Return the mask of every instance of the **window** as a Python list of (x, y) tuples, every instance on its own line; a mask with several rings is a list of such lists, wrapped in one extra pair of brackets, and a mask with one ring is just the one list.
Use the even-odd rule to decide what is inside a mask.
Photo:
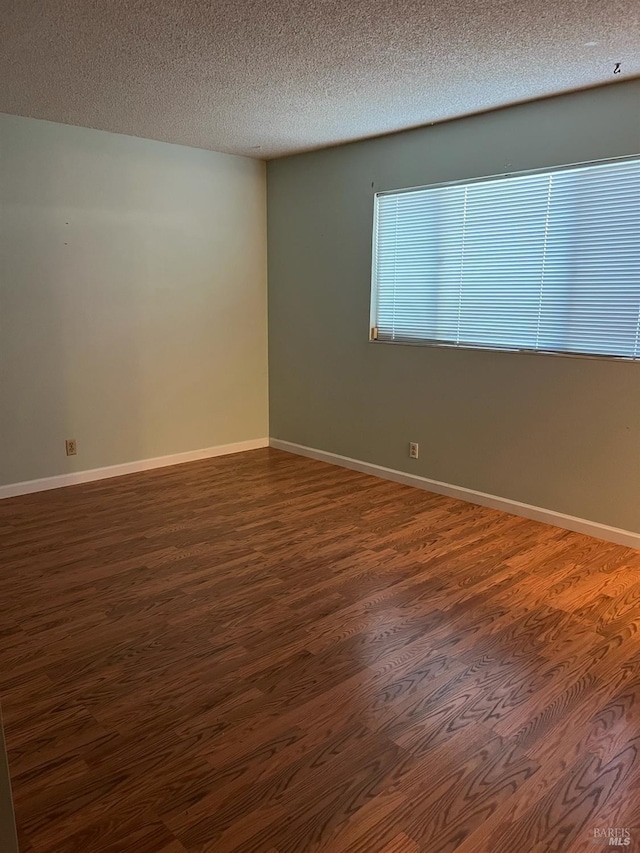
[(462, 347), (572, 353), (640, 359), (640, 158), (576, 166), (543, 173), (535, 172), (375, 195), (372, 292), (372, 336), (378, 340)]

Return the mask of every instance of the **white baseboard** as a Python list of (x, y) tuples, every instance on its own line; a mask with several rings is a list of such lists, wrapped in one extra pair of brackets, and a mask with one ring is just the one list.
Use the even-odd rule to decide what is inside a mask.
[(11, 497), (119, 476), (188, 462), (246, 451), (269, 446), (269, 438), (262, 438), (202, 449), (125, 463), (106, 467), (76, 472), (0, 486), (0, 500)]
[(271, 447), (295, 454), (308, 457), (389, 480), (506, 512), (633, 548), (640, 549), (640, 534), (521, 502), (434, 480), (351, 458), (282, 440), (270, 438)]

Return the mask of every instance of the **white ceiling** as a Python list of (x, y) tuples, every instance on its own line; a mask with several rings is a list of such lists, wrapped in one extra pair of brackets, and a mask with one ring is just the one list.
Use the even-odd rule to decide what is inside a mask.
[[(0, 111), (257, 157), (269, 158), (452, 118), (508, 104), (640, 75), (640, 2), (632, 0), (431, 0), (219, 0), (3, 0), (0, 66)], [(621, 62), (621, 73), (614, 76), (614, 63)]]

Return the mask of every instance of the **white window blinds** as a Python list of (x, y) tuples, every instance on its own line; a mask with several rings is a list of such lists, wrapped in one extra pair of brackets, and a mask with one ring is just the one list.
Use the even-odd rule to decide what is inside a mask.
[(375, 198), (373, 256), (372, 319), (379, 340), (600, 355), (640, 359), (640, 159), (567, 168), (547, 173), (526, 174), (430, 188), (377, 194)]

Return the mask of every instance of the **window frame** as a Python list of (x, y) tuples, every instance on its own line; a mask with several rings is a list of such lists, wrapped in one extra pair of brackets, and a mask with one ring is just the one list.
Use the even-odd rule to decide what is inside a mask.
[(377, 198), (389, 195), (395, 196), (416, 191), (437, 189), (458, 186), (469, 186), (475, 184), (541, 174), (545, 175), (592, 166), (599, 166), (637, 161), (640, 166), (640, 152), (635, 154), (577, 162), (555, 166), (509, 172), (401, 188), (382, 190), (373, 193), (372, 218), (369, 336), (369, 343), (398, 346), (427, 347), (439, 349), (534, 355), (622, 362), (628, 364), (640, 364), (640, 358), (631, 358), (627, 356), (558, 351), (518, 347), (499, 347), (488, 345), (458, 344), (419, 338), (398, 340), (378, 339), (376, 335), (377, 291), (376, 285), (377, 275), (377, 254), (375, 250), (377, 234), (376, 224)]

